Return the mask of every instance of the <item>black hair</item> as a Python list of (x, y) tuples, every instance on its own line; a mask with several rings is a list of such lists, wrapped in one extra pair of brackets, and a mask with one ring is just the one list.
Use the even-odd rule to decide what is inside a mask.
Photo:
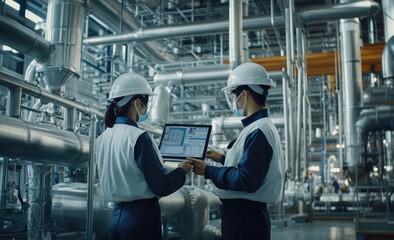
[(138, 94), (138, 95), (133, 96), (133, 98), (129, 100), (126, 104), (116, 110), (116, 115), (115, 112), (115, 108), (116, 104), (124, 98), (124, 97), (115, 98), (108, 107), (106, 111), (104, 120), (106, 127), (112, 128), (115, 123), (116, 117), (122, 117), (120, 116), (126, 117), (131, 103), (135, 100), (138, 99), (146, 106), (149, 98), (148, 95), (142, 95)]
[(270, 88), (270, 86), (264, 85), (257, 85), (263, 89), (263, 94), (260, 94), (251, 89), (248, 85), (242, 85), (240, 86), (239, 86), (235, 89), (231, 91), (231, 93), (236, 95), (237, 97), (245, 90), (249, 92), (256, 103), (265, 107), (266, 101), (266, 96), (268, 95), (268, 91)]

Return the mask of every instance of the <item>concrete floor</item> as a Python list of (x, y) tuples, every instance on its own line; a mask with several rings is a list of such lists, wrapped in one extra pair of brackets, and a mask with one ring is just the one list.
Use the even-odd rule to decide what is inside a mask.
[(271, 237), (272, 240), (315, 240), (313, 239), (322, 240), (356, 240), (355, 229), (355, 225), (353, 221), (315, 221), (311, 223), (300, 223), (290, 222), (286, 227), (282, 227), (272, 228)]

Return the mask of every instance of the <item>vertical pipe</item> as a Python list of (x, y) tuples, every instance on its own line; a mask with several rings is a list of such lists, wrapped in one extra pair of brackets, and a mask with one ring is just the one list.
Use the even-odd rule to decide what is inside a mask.
[(91, 117), (90, 139), (90, 144), (89, 142), (90, 148), (89, 166), (88, 171), (88, 195), (87, 204), (88, 210), (87, 208), (86, 227), (86, 238), (87, 240), (91, 240), (92, 238), (93, 224), (93, 187), (94, 183), (95, 163), (95, 153), (96, 131), (96, 116), (94, 113)]
[(394, 23), (394, 17), (393, 19), (394, 13), (394, 1), (390, 0), (382, 0), (383, 19), (384, 21), (384, 28), (385, 42), (387, 43), (389, 40), (394, 34), (394, 27), (393, 29)]
[(343, 142), (343, 115), (342, 94), (342, 88), (340, 87), (342, 83), (341, 72), (341, 61), (339, 53), (340, 51), (339, 47), (340, 47), (339, 27), (337, 24), (336, 33), (337, 45), (336, 56), (337, 62), (336, 60), (337, 65), (336, 70), (337, 68), (336, 76), (337, 80), (336, 89), (338, 101), (338, 110), (337, 108), (338, 114), (338, 122), (339, 150), (339, 160), (340, 176), (342, 176), (343, 170), (343, 146), (342, 148)]
[(27, 236), (29, 240), (36, 240), (43, 239), (42, 222), (42, 217), (43, 217), (42, 213), (43, 201), (42, 197), (43, 185), (43, 165), (28, 165), (28, 201), (29, 205), (27, 213)]
[(286, 52), (287, 68), (287, 72), (290, 78), (290, 81), (292, 81), (292, 75), (293, 77), (292, 71), (291, 52), (291, 47), (290, 40), (291, 42), (290, 31), (290, 19), (289, 21), (290, 16), (290, 12), (288, 8), (286, 8), (285, 11), (285, 20), (286, 38)]
[(290, 167), (290, 162), (289, 139), (289, 127), (288, 108), (288, 95), (287, 86), (288, 84), (287, 79), (284, 75), (282, 78), (283, 99), (284, 122), (285, 138), (285, 155), (286, 171), (288, 171)]
[(361, 61), (359, 20), (355, 18), (353, 19), (341, 19), (340, 21), (342, 68), (342, 73), (343, 87), (342, 87), (344, 115), (345, 152), (345, 160), (344, 165), (351, 179), (353, 180), (357, 179), (356, 175), (364, 177), (362, 155), (362, 144), (361, 139), (358, 139), (355, 124), (358, 118), (362, 104), (362, 82)]
[(20, 117), (20, 113), (21, 107), (20, 109), (21, 101), (22, 89), (20, 88), (11, 88), (9, 91), (9, 97), (7, 103), (7, 115), (13, 117), (18, 118)]
[[(371, 18), (373, 17), (369, 18), (369, 22), (368, 29), (369, 33), (368, 34), (368, 42), (371, 44), (375, 43), (375, 22), (373, 18)], [(375, 74), (372, 72), (371, 72), (369, 77), (370, 79), (370, 86), (373, 87), (375, 86)]]
[(76, 113), (76, 109), (71, 107), (69, 108), (65, 108), (64, 117), (63, 127), (64, 129), (65, 130), (73, 132), (75, 128)]
[(306, 58), (306, 40), (304, 32), (301, 39), (302, 41), (301, 46), (302, 44), (302, 57), (303, 83), (302, 81), (303, 87), (303, 138), (303, 147), (304, 157), (303, 155), (304, 161), (304, 172), (308, 170), (308, 156), (307, 151), (308, 153), (307, 140), (307, 123), (308, 125), (307, 116), (307, 99), (308, 91), (307, 93), (308, 87), (307, 79)]
[(43, 170), (42, 175), (42, 207), (42, 233), (45, 238), (43, 239), (50, 239), (50, 235), (52, 220), (51, 222), (52, 210), (52, 175), (51, 166), (42, 166)]
[(289, 24), (290, 30), (289, 28), (290, 34), (290, 39), (291, 57), (291, 61), (294, 62), (295, 62), (294, 49), (294, 22), (293, 18), (294, 14), (294, 0), (289, 0)]
[(242, 63), (242, 1), (238, 0), (230, 0), (229, 9), (229, 48), (230, 46), (229, 52), (230, 66), (232, 70)]
[(296, 29), (297, 52), (297, 70), (298, 68), (297, 77), (297, 85), (298, 89), (297, 96), (297, 119), (296, 138), (297, 136), (296, 143), (296, 178), (300, 180), (301, 162), (301, 124), (302, 102), (302, 58), (301, 41), (302, 43), (301, 36), (302, 36), (300, 27)]
[(2, 231), (4, 227), (5, 213), (6, 203), (7, 185), (8, 175), (9, 159), (7, 158), (3, 158), (2, 171), (2, 185), (1, 192), (0, 219), (0, 231)]

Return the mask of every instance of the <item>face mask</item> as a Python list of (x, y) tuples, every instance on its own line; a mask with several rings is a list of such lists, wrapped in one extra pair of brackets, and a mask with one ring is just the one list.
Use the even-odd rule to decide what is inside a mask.
[(144, 108), (145, 106), (146, 112), (145, 114), (140, 114), (140, 111), (139, 113), (138, 108), (136, 108), (137, 112), (139, 115), (139, 120), (136, 122), (142, 122), (148, 119), (150, 113), (145, 105), (140, 101), (143, 106)]
[(232, 110), (234, 115), (238, 117), (243, 117), (244, 115), (244, 109), (246, 102), (246, 98), (244, 102), (243, 108), (239, 109), (238, 110), (236, 104), (241, 96), (242, 93), (241, 93), (236, 100), (237, 101), (233, 101), (231, 110)]

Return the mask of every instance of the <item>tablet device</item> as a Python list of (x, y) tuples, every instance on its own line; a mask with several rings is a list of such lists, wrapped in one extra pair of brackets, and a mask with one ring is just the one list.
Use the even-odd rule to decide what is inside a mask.
[(165, 124), (159, 147), (159, 149), (164, 161), (184, 161), (188, 157), (199, 159), (205, 159), (205, 156), (207, 148), (212, 127), (211, 125), (194, 125), (172, 124)]

